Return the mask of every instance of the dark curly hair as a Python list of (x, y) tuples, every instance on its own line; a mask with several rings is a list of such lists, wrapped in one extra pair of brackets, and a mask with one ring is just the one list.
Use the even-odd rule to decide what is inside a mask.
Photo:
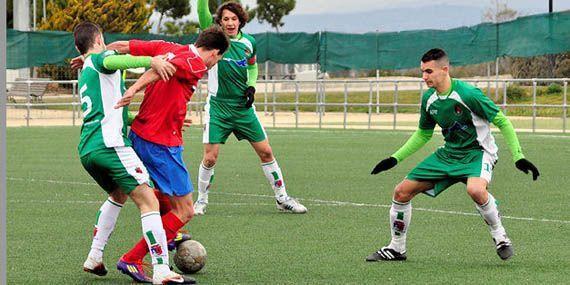
[(239, 30), (240, 30), (244, 27), (248, 20), (249, 19), (248, 15), (241, 4), (231, 1), (233, 2), (227, 2), (219, 6), (216, 12), (215, 22), (219, 25), (221, 26), (222, 14), (223, 10), (227, 10), (237, 15), (238, 18), (240, 23), (239, 26)]

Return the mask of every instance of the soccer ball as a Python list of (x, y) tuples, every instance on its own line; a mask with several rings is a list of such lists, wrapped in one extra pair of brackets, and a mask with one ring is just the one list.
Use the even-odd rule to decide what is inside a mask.
[(206, 250), (202, 244), (194, 240), (188, 240), (179, 244), (177, 248), (176, 252), (173, 258), (175, 264), (178, 269), (184, 273), (189, 274), (195, 273), (201, 270), (205, 266), (207, 258)]

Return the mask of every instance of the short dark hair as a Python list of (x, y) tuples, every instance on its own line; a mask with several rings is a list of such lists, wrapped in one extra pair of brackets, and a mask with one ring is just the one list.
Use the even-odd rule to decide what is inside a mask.
[(219, 54), (224, 54), (230, 45), (230, 41), (221, 28), (214, 26), (206, 29), (201, 32), (198, 37), (194, 45), (199, 48), (201, 47), (207, 50), (219, 49)]
[(102, 34), (102, 30), (99, 25), (88, 21), (86, 21), (79, 24), (75, 27), (73, 32), (74, 36), (75, 44), (81, 54), (85, 54), (90, 48), (92, 48), (97, 37)]
[(223, 10), (228, 10), (236, 14), (240, 22), (239, 29), (240, 30), (244, 27), (247, 22), (249, 18), (248, 15), (241, 4), (231, 1), (232, 2), (227, 2), (219, 6), (216, 12), (215, 22), (219, 25), (221, 25), (222, 15)]
[(447, 54), (443, 49), (437, 48), (433, 48), (428, 51), (422, 56), (421, 61), (424, 63), (434, 60), (437, 61), (444, 59), (448, 64), (449, 60)]

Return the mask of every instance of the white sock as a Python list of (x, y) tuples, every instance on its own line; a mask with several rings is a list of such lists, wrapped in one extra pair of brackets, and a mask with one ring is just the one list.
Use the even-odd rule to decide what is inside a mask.
[(211, 168), (206, 167), (202, 162), (199, 169), (198, 182), (198, 196), (197, 201), (200, 200), (203, 202), (207, 204), (208, 202), (208, 197), (209, 189), (212, 183), (213, 183), (214, 175), (214, 169), (213, 165)]
[(273, 162), (263, 163), (262, 168), (265, 175), (273, 189), (275, 194), (275, 198), (280, 202), (285, 201), (288, 197), (286, 190), (285, 183), (282, 174), (281, 170), (276, 160), (271, 161)]
[(411, 202), (405, 203), (405, 204), (394, 201), (392, 201), (392, 205), (390, 211), (390, 220), (391, 234), (392, 238), (390, 243), (388, 247), (393, 249), (401, 253), (406, 252), (406, 237), (407, 233), (411, 220), (412, 211), (412, 207)]
[(488, 200), (485, 204), (481, 205), (476, 204), (476, 208), (483, 218), (489, 227), (490, 232), (493, 238), (498, 241), (500, 240), (504, 240), (507, 238), (505, 229), (502, 225), (500, 214), (495, 199), (491, 193), (488, 193)]
[(97, 214), (97, 219), (96, 223), (94, 227), (94, 233), (92, 242), (91, 249), (88, 256), (97, 262), (101, 262), (103, 258), (103, 252), (108, 240), (114, 229), (116, 222), (121, 210), (123, 205), (118, 203), (114, 201), (109, 197), (103, 204), (99, 210)]
[(152, 212), (148, 212), (141, 215), (141, 221), (142, 225), (143, 235), (147, 243), (151, 257), (153, 266), (160, 270), (166, 267), (159, 265), (165, 265), (168, 270), (168, 263), (169, 265), (167, 242), (165, 230), (164, 230), (160, 214), (157, 210)]

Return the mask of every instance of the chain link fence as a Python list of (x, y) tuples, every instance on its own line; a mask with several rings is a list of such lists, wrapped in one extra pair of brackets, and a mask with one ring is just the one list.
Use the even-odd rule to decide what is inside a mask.
[[(421, 95), (428, 89), (421, 79), (380, 79), (336, 80), (258, 80), (255, 105), (258, 116), (265, 127), (369, 129), (411, 130), (417, 128)], [(548, 79), (492, 79), (482, 78), (464, 80), (482, 89), (509, 117), (517, 130), (529, 132), (549, 132), (566, 133), (568, 128), (568, 78)], [(31, 80), (8, 81), (7, 126), (40, 126), (59, 125), (70, 126), (81, 125), (82, 119), (81, 105), (76, 80)], [(194, 124), (203, 124), (204, 116), (203, 111), (207, 95), (207, 80), (202, 80), (188, 105), (188, 117), (193, 119)], [(137, 112), (142, 98), (142, 93), (130, 106), (130, 111)], [(131, 84), (136, 79), (128, 79), (126, 83)]]

